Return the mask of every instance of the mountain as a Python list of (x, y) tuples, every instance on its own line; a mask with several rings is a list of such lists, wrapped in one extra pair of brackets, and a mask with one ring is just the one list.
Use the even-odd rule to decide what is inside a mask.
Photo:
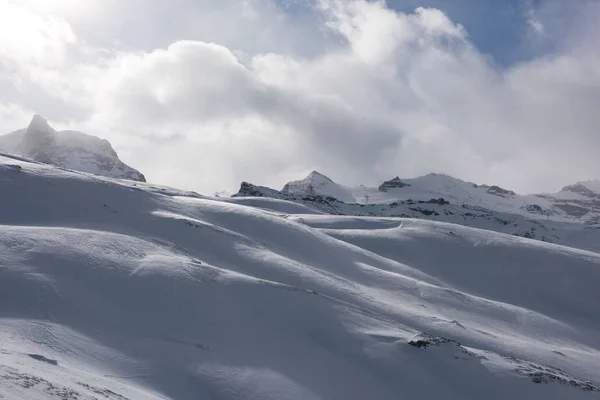
[[(137, 399), (291, 399), (492, 399), (595, 399), (600, 393), (600, 290), (600, 254), (439, 221), (413, 219), (327, 215), (294, 201), (264, 197), (216, 198), (149, 184), (108, 178), (100, 179), (15, 156), (0, 156), (0, 383), (0, 399), (132, 400)], [(436, 204), (414, 202), (410, 208), (443, 207), (438, 199)], [(344, 204), (314, 194), (305, 197)]]
[(386, 181), (385, 181), (377, 188), (381, 192), (386, 192), (390, 190), (396, 189), (400, 189), (407, 186), (410, 186), (410, 184), (404, 182), (398, 177), (396, 177), (390, 180)]
[(113, 178), (126, 179), (145, 182), (145, 178), (143, 174), (123, 163), (108, 141), (76, 131), (55, 131), (42, 116), (35, 115), (28, 127), (5, 135), (0, 136), (0, 151), (7, 153), (12, 153), (29, 157), (37, 161), (54, 165), (59, 167)]
[(447, 222), (555, 243), (593, 251), (600, 251), (600, 183), (589, 182), (570, 186), (555, 194), (522, 195), (495, 185), (479, 185), (441, 174), (429, 174), (421, 177), (409, 179), (394, 178), (376, 187), (347, 187), (331, 181), (329, 187), (342, 187), (357, 201), (345, 202), (332, 195), (332, 191), (320, 190), (306, 190), (307, 186), (290, 185), (300, 189), (280, 191), (258, 186), (245, 182), (234, 197), (236, 202), (248, 202), (247, 197), (267, 197), (297, 203), (315, 212), (337, 215), (418, 218)]
[[(409, 179), (401, 179), (397, 177), (384, 182), (377, 187), (369, 187), (365, 186), (351, 187), (334, 182), (323, 174), (314, 171), (304, 179), (290, 182), (279, 193), (295, 196), (319, 196), (332, 197), (344, 203), (379, 204), (388, 204), (400, 201), (425, 201), (442, 198), (451, 204), (458, 205), (465, 204), (505, 212), (517, 213), (527, 215), (540, 213), (537, 207), (542, 209), (541, 213), (561, 214), (559, 209), (551, 210), (553, 203), (542, 196), (531, 195), (523, 196), (497, 186), (478, 185), (471, 182), (467, 182), (442, 174), (429, 174), (421, 177)], [(527, 206), (537, 206), (534, 211), (531, 207), (527, 210)]]
[(336, 183), (324, 175), (316, 171), (312, 171), (308, 176), (301, 180), (288, 182), (281, 191), (282, 193), (294, 195), (318, 195), (329, 196), (345, 202), (354, 202), (354, 198), (350, 189)]
[(543, 194), (538, 196), (552, 202), (554, 206), (571, 217), (576, 218), (580, 218), (592, 222), (596, 222), (600, 221), (600, 181), (596, 180), (586, 181), (576, 183), (576, 184), (567, 186), (557, 193), (553, 194)]

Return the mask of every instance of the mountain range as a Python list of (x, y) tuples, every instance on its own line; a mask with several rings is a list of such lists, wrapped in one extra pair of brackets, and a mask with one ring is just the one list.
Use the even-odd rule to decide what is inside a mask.
[[(600, 181), (586, 181), (567, 186), (556, 193), (522, 195), (495, 185), (481, 185), (436, 173), (414, 178), (393, 178), (373, 187), (361, 186), (354, 187), (338, 183), (321, 173), (314, 170), (303, 179), (288, 182), (280, 191), (243, 182), (238, 192), (231, 197), (240, 204), (254, 204), (252, 198), (261, 197), (283, 200), (304, 206), (306, 211), (335, 215), (418, 218), (458, 224), (600, 252)], [(42, 116), (35, 115), (27, 128), (0, 136), (0, 152), (17, 154), (58, 167), (113, 178), (145, 182), (144, 174), (122, 162), (108, 141), (76, 131), (55, 131)], [(219, 197), (228, 196), (221, 192)]]
[(600, 251), (600, 181), (581, 182), (565, 187), (557, 193), (545, 194), (521, 195), (495, 185), (480, 185), (441, 174), (432, 174), (410, 179), (393, 178), (375, 187), (352, 187), (337, 183), (317, 171), (313, 171), (304, 179), (288, 183), (280, 191), (243, 182), (238, 192), (232, 196), (240, 203), (251, 204), (248, 198), (263, 197), (285, 200), (304, 205), (312, 212), (320, 212), (335, 215), (418, 218), (448, 222), (469, 226), (596, 251)]

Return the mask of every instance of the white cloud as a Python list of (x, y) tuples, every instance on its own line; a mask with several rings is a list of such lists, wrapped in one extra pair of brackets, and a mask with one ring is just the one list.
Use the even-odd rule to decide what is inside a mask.
[(4, 62), (10, 61), (16, 63), (22, 64), (32, 63), (38, 65), (42, 63), (49, 66), (54, 66), (63, 62), (67, 48), (71, 44), (77, 40), (69, 24), (63, 20), (41, 16), (24, 7), (7, 3), (0, 3), (0, 53)]
[(543, 23), (537, 15), (537, 11), (533, 4), (533, 0), (523, 0), (523, 13), (526, 21), (531, 31), (536, 35), (540, 36), (545, 34), (546, 29)]
[[(243, 39), (239, 47), (194, 40), (179, 40), (162, 49), (131, 51), (99, 48), (76, 36), (69, 22), (59, 16), (40, 16), (29, 9), (12, 7), (1, 10), (26, 14), (16, 32), (28, 32), (26, 37), (3, 36), (0, 41), (23, 53), (17, 57), (0, 52), (0, 71), (7, 62), (15, 66), (9, 82), (19, 82), (20, 106), (44, 114), (45, 105), (33, 102), (30, 87), (47, 94), (60, 123), (108, 138), (126, 161), (143, 171), (150, 180), (207, 192), (234, 188), (242, 180), (277, 186), (315, 167), (345, 183), (372, 183), (396, 175), (409, 176), (436, 171), (483, 183), (494, 183), (524, 191), (553, 190), (572, 181), (595, 177), (600, 165), (593, 150), (599, 143), (600, 116), (594, 109), (600, 98), (600, 62), (591, 40), (574, 49), (501, 70), (471, 45), (464, 27), (454, 23), (440, 10), (420, 8), (410, 15), (393, 11), (382, 2), (322, 0), (318, 6), (321, 28), (344, 41), (334, 47), (325, 46), (308, 58), (284, 51), (248, 53)], [(260, 21), (282, 17), (264, 2), (248, 2), (244, 18)], [(572, 35), (596, 35), (598, 29), (588, 26)], [(23, 118), (14, 100), (8, 112)], [(37, 43), (29, 53), (24, 40)], [(53, 62), (44, 62), (45, 53)]]

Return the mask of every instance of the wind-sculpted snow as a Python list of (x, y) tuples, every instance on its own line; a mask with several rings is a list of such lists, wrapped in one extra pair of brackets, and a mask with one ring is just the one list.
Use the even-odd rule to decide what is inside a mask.
[(174, 189), (71, 172), (9, 156), (0, 156), (0, 397), (36, 399), (435, 399), (515, 399), (597, 399), (600, 382), (600, 293), (595, 286), (600, 279), (600, 256), (589, 252), (446, 223), (396, 218), (377, 218), (316, 215), (298, 204), (276, 199), (255, 200), (210, 198)]

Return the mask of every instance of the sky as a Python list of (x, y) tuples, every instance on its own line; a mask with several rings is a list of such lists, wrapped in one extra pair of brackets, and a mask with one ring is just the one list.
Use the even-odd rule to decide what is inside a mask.
[(566, 184), (600, 177), (600, 111), (600, 0), (286, 0), (0, 0), (0, 134), (25, 127), (35, 113), (44, 116), (56, 129), (74, 129), (108, 139), (124, 161), (144, 173), (149, 181), (208, 194), (222, 190), (235, 192), (242, 180), (278, 188), (317, 169), (340, 183), (374, 185), (396, 176), (409, 178), (436, 171), (481, 184), (495, 184), (523, 193), (556, 191)]

